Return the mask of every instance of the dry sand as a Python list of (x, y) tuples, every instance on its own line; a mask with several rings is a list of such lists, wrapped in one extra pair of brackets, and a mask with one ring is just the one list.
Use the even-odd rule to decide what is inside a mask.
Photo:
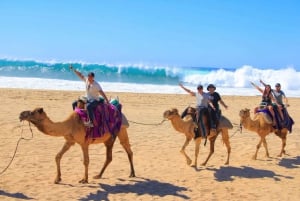
[[(261, 97), (223, 96), (223, 100), (229, 105), (229, 110), (223, 110), (223, 114), (231, 120), (235, 127), (230, 132), (230, 141), (232, 149), (229, 165), (224, 165), (226, 158), (226, 149), (221, 140), (221, 136), (217, 137), (215, 152), (205, 167), (199, 165), (205, 160), (209, 150), (209, 146), (201, 145), (197, 169), (189, 167), (180, 153), (185, 137), (173, 129), (169, 121), (161, 124), (163, 111), (175, 107), (181, 112), (187, 105), (194, 105), (194, 98), (188, 95), (148, 94), (120, 93), (107, 93), (108, 96), (118, 96), (123, 105), (123, 111), (130, 123), (128, 130), (134, 156), (134, 162), (137, 178), (129, 178), (129, 165), (126, 154), (117, 140), (113, 152), (113, 160), (104, 174), (102, 179), (93, 179), (94, 175), (98, 174), (105, 158), (105, 149), (103, 144), (90, 145), (89, 184), (78, 184), (83, 175), (82, 155), (80, 146), (76, 145), (68, 152), (64, 156), (62, 160), (62, 184), (54, 184), (56, 172), (55, 156), (64, 143), (64, 139), (46, 136), (33, 127), (33, 137), (27, 123), (20, 123), (18, 117), (21, 111), (33, 109), (42, 106), (53, 121), (63, 121), (72, 111), (71, 102), (83, 93), (78, 92), (7, 89), (0, 89), (2, 106), (0, 114), (0, 172), (0, 200), (117, 200), (207, 200), (250, 200), (299, 200), (300, 196), (299, 186), (300, 182), (300, 149), (299, 126), (298, 122), (300, 113), (299, 108), (300, 98), (289, 98), (290, 105), (289, 112), (295, 122), (292, 133), (288, 135), (286, 150), (288, 154), (283, 157), (277, 157), (281, 147), (281, 140), (272, 133), (267, 138), (271, 158), (266, 158), (264, 148), (260, 149), (257, 160), (251, 160), (259, 139), (257, 134), (244, 129), (241, 134), (238, 129), (239, 119), (239, 110), (245, 108), (254, 108), (259, 101)], [(193, 158), (194, 152), (193, 141), (187, 149), (188, 154)], [(20, 137), (26, 138), (19, 141)], [(6, 168), (12, 160), (10, 166)]]

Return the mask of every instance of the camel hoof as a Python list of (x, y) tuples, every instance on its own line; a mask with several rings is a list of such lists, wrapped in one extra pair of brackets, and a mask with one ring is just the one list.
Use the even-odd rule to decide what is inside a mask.
[(59, 179), (55, 179), (54, 184), (59, 184), (61, 182), (61, 178), (57, 178)]
[(96, 179), (100, 179), (101, 177), (101, 175), (97, 175), (92, 178)]
[(193, 160), (187, 160), (187, 165), (191, 165), (192, 161)]
[(88, 181), (89, 180), (83, 179), (78, 182), (84, 184), (88, 183)]
[(132, 175), (131, 173), (129, 177), (131, 177), (129, 178), (136, 177), (134, 173), (132, 173)]
[(206, 166), (206, 163), (203, 163), (200, 165), (205, 166)]
[(223, 165), (229, 165), (229, 162), (227, 162)]
[(257, 159), (256, 156), (253, 156), (252, 159), (255, 160)]
[(196, 164), (189, 165), (192, 167), (195, 168), (197, 167)]

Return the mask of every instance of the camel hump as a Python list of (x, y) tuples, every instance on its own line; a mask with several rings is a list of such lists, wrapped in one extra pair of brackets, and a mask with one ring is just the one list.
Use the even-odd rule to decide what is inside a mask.
[(221, 114), (218, 127), (221, 128), (225, 128), (232, 129), (233, 127), (233, 126), (229, 119), (222, 115)]
[(273, 122), (271, 117), (269, 117), (271, 116), (265, 113), (262, 112), (260, 113), (261, 115), (267, 123), (268, 124), (272, 124)]
[(260, 113), (257, 113), (254, 119), (259, 119), (257, 118), (262, 117), (267, 124), (272, 124), (273, 123), (272, 119), (269, 114), (262, 112), (258, 112)]
[(188, 121), (192, 122), (193, 120), (192, 116), (190, 115), (186, 115), (185, 118), (184, 116), (182, 120), (186, 122), (190, 122)]

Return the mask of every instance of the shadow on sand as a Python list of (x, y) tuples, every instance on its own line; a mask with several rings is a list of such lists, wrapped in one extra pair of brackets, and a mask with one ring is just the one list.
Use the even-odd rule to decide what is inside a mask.
[(100, 186), (103, 190), (99, 190), (95, 193), (92, 193), (83, 198), (79, 199), (80, 201), (97, 200), (109, 200), (108, 197), (111, 194), (134, 193), (138, 195), (145, 195), (147, 194), (151, 196), (157, 196), (161, 197), (168, 196), (174, 196), (175, 200), (177, 196), (178, 197), (182, 199), (190, 199), (189, 197), (181, 193), (183, 191), (187, 191), (187, 188), (183, 187), (179, 187), (175, 185), (169, 183), (165, 183), (154, 180), (143, 178), (137, 178), (137, 180), (131, 180), (130, 183), (132, 184), (119, 184), (113, 185), (103, 184), (99, 184)]
[(282, 166), (288, 168), (299, 168), (300, 162), (300, 156), (298, 156), (294, 158), (282, 158), (280, 162), (279, 161), (279, 166)]
[(250, 167), (246, 166), (242, 166), (240, 167), (221, 167), (220, 169), (212, 168), (207, 168), (207, 170), (215, 171), (214, 175), (216, 180), (220, 182), (227, 181), (232, 181), (236, 178), (246, 178), (250, 179), (261, 178), (271, 178), (277, 181), (280, 181), (280, 177), (289, 179), (293, 179), (293, 177), (287, 176), (279, 175), (272, 171), (268, 170), (261, 169), (257, 169)]
[(27, 197), (26, 195), (25, 195), (21, 193), (9, 193), (2, 190), (0, 190), (0, 196), (4, 196), (12, 198), (27, 200), (30, 200), (34, 198)]

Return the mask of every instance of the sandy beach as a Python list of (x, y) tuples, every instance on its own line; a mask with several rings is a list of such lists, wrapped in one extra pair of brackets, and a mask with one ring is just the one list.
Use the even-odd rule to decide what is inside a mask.
[[(63, 145), (65, 139), (43, 135), (34, 126), (31, 132), (27, 122), (19, 122), (19, 113), (25, 110), (31, 110), (37, 107), (43, 107), (50, 118), (55, 122), (64, 120), (72, 111), (71, 102), (84, 92), (8, 89), (0, 89), (2, 105), (0, 116), (0, 172), (0, 200), (46, 200), (50, 201), (65, 200), (108, 200), (112, 201), (129, 200), (224, 200), (238, 201), (269, 200), (298, 200), (300, 196), (299, 186), (300, 180), (300, 129), (299, 125), (300, 110), (298, 106), (300, 102), (300, 98), (288, 98), (291, 106), (287, 109), (295, 122), (292, 133), (288, 134), (286, 149), (287, 154), (282, 157), (277, 157), (281, 147), (281, 140), (272, 133), (267, 138), (270, 158), (265, 157), (265, 152), (262, 146), (259, 152), (257, 160), (252, 160), (259, 138), (257, 134), (243, 129), (241, 134), (239, 127), (239, 110), (246, 108), (253, 109), (260, 101), (260, 96), (221, 96), (228, 106), (228, 110), (222, 109), (223, 115), (230, 119), (234, 126), (230, 133), (231, 152), (229, 165), (224, 165), (227, 153), (219, 135), (216, 141), (215, 152), (205, 167), (200, 165), (208, 155), (209, 145), (201, 145), (197, 168), (193, 168), (187, 165), (180, 151), (185, 139), (184, 135), (174, 130), (169, 121), (159, 124), (163, 119), (163, 112), (168, 109), (176, 107), (181, 113), (186, 106), (195, 104), (194, 98), (188, 95), (152, 94), (118, 93), (106, 92), (109, 97), (118, 96), (123, 106), (123, 111), (130, 123), (128, 130), (130, 141), (134, 155), (134, 163), (136, 174), (136, 178), (129, 178), (129, 165), (126, 153), (117, 140), (114, 146), (112, 163), (108, 167), (101, 179), (92, 179), (99, 172), (105, 159), (105, 149), (103, 144), (90, 145), (89, 184), (78, 184), (84, 173), (81, 149), (79, 145), (73, 146), (64, 156), (61, 162), (62, 172), (62, 183), (54, 184), (56, 172), (55, 157)], [(187, 149), (189, 155), (193, 160), (194, 152), (194, 143), (192, 142)]]

